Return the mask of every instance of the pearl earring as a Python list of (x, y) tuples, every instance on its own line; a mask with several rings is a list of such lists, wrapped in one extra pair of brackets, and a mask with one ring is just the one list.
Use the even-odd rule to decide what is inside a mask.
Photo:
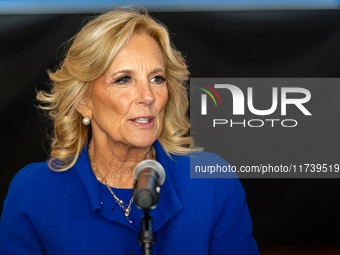
[(88, 125), (90, 124), (90, 118), (88, 117), (84, 117), (82, 123), (83, 121), (83, 124), (87, 126)]

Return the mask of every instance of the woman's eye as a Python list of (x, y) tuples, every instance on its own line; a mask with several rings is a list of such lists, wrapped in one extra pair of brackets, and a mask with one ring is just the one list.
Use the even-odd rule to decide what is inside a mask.
[(160, 84), (166, 81), (166, 79), (164, 77), (160, 76), (156, 76), (152, 78), (151, 81), (155, 83)]
[(122, 77), (116, 80), (115, 83), (119, 83), (124, 84), (129, 83), (131, 81), (131, 77), (127, 76), (123, 76), (125, 77)]

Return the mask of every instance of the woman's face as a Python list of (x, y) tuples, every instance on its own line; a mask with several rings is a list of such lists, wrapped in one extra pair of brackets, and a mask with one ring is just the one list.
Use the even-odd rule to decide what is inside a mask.
[(94, 138), (103, 142), (112, 142), (116, 145), (145, 148), (151, 146), (161, 133), (165, 108), (168, 98), (168, 92), (166, 78), (165, 68), (161, 51), (155, 40), (147, 34), (135, 34), (131, 38), (128, 44), (119, 51), (111, 65), (103, 76), (95, 80), (90, 99), (87, 104), (91, 112), (92, 134)]

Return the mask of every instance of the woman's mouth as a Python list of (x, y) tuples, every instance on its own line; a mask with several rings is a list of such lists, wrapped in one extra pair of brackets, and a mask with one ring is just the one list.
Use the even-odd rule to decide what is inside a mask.
[(133, 120), (138, 123), (149, 123), (151, 119), (152, 118), (140, 118)]
[(154, 117), (152, 116), (146, 116), (142, 117), (139, 117), (131, 119), (129, 120), (133, 123), (139, 127), (144, 128), (149, 128), (153, 126), (154, 124)]

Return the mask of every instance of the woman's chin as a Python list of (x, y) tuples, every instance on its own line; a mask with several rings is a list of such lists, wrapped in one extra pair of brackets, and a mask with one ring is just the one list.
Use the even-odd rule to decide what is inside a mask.
[(132, 147), (141, 148), (146, 148), (152, 146), (153, 144), (157, 139), (156, 137), (150, 138), (145, 137), (141, 137), (132, 141), (131, 142)]

